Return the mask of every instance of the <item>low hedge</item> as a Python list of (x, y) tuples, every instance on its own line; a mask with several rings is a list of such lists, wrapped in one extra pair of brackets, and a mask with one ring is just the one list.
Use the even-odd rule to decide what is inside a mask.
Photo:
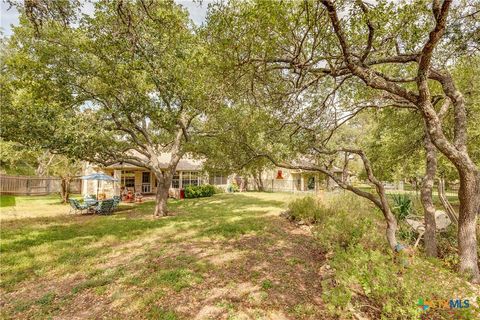
[(207, 197), (211, 197), (214, 193), (215, 195), (215, 187), (211, 185), (207, 184), (206, 185), (202, 185), (198, 186), (189, 185), (185, 187), (185, 198), (192, 198)]

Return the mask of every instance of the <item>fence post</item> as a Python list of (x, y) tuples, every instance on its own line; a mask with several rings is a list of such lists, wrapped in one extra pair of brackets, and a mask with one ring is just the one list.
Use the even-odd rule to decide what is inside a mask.
[(31, 191), (30, 180), (28, 177), (26, 183), (27, 195), (30, 195)]

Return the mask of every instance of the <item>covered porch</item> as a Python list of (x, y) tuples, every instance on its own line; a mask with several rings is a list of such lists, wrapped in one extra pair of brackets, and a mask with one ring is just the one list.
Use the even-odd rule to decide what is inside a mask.
[[(120, 195), (125, 192), (131, 191), (133, 193), (139, 193), (146, 195), (155, 194), (157, 191), (157, 180), (153, 172), (140, 168), (131, 168), (125, 169), (107, 168), (103, 171), (120, 181), (114, 185), (113, 192), (114, 195)], [(170, 193), (175, 193), (188, 185), (199, 185), (203, 183), (204, 178), (199, 171), (177, 171), (173, 177), (170, 189)]]
[(299, 171), (291, 171), (291, 175), (294, 182), (294, 191), (309, 191), (316, 192), (322, 189), (322, 185), (325, 181), (325, 176), (319, 173), (307, 171), (303, 171), (297, 170)]

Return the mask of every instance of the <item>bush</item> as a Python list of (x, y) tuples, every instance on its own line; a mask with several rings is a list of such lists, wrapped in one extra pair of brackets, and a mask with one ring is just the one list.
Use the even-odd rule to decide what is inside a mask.
[(365, 201), (355, 196), (347, 194), (341, 194), (339, 195), (331, 196), (327, 199), (308, 197), (297, 199), (291, 202), (288, 207), (288, 217), (294, 221), (301, 221), (308, 224), (315, 224), (313, 231), (321, 245), (328, 251), (330, 251), (337, 247), (345, 248), (357, 244), (360, 240), (368, 235), (372, 238), (369, 234), (373, 227), (372, 208)]
[(205, 197), (209, 197), (213, 196), (214, 193), (215, 195), (215, 187), (211, 185), (207, 184), (206, 185), (202, 185), (198, 186), (189, 185), (185, 187), (185, 198), (194, 198)]
[[(353, 313), (369, 319), (418, 319), (423, 312), (416, 306), (419, 299), (429, 300), (470, 299), (476, 295), (466, 282), (451, 271), (444, 268), (444, 263), (423, 258), (420, 254), (409, 258), (409, 267), (407, 268), (397, 262), (385, 239), (385, 224), (379, 210), (374, 208), (369, 202), (350, 194), (340, 194), (321, 201), (311, 198), (298, 199), (289, 205), (292, 217), (315, 217), (317, 222), (313, 229), (315, 237), (324, 251), (328, 251), (327, 258), (328, 267), (321, 276), (325, 279), (322, 284), (324, 302), (332, 316), (344, 319), (354, 318)], [(458, 310), (457, 318), (474, 319), (479, 310), (474, 306), (463, 310)], [(444, 314), (445, 310), (432, 308), (428, 313), (430, 319), (450, 319), (449, 315)]]
[(316, 199), (312, 197), (308, 196), (303, 198), (297, 199), (291, 202), (288, 207), (289, 211), (290, 219), (294, 221), (302, 221), (309, 224), (314, 224), (323, 221), (325, 217), (331, 215), (335, 213), (328, 208), (324, 206)]
[[(344, 318), (350, 318), (347, 313), (353, 310), (366, 314), (369, 319), (418, 319), (423, 312), (418, 308), (417, 303), (420, 299), (429, 300), (447, 300), (460, 298), (467, 299), (477, 296), (472, 288), (464, 281), (451, 272), (441, 268), (430, 262), (421, 258), (414, 259), (411, 266), (407, 270), (395, 263), (392, 255), (376, 250), (367, 250), (361, 245), (350, 247), (346, 250), (337, 250), (329, 263), (335, 273), (335, 280), (324, 284), (323, 298), (331, 313)], [(464, 310), (456, 310), (455, 319), (474, 319), (479, 307), (473, 306)], [(447, 314), (445, 310), (434, 308), (428, 311), (428, 319), (452, 319), (452, 315)]]
[(394, 203), (393, 212), (395, 215), (398, 221), (400, 221), (405, 220), (405, 219), (412, 211), (412, 200), (410, 196), (406, 194), (393, 194), (392, 197)]
[(342, 210), (343, 211), (338, 211), (328, 217), (322, 224), (318, 224), (314, 229), (314, 233), (318, 241), (326, 250), (331, 251), (338, 248), (345, 249), (349, 247), (357, 245), (364, 238), (372, 237), (371, 232), (373, 228), (375, 228), (373, 221), (370, 217), (364, 217), (360, 218), (356, 215)]

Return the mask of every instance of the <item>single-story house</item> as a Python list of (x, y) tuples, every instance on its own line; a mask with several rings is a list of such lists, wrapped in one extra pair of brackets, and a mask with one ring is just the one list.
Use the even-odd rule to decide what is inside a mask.
[[(83, 195), (97, 193), (97, 185), (100, 189), (99, 192), (109, 195), (119, 195), (125, 189), (134, 193), (141, 193), (145, 195), (155, 194), (157, 190), (157, 181), (153, 173), (144, 168), (125, 163), (116, 163), (106, 167), (101, 167), (90, 164), (86, 164), (84, 170), (84, 174), (89, 174), (95, 172), (102, 172), (117, 179), (117, 182), (101, 182), (98, 185), (96, 181), (83, 181), (82, 190)], [(178, 162), (176, 172), (173, 178), (170, 191), (172, 196), (178, 195), (178, 190), (184, 188), (188, 185), (199, 185), (208, 183), (225, 189), (229, 185), (233, 183), (243, 185), (243, 189), (250, 190), (254, 189), (254, 183), (249, 179), (245, 179), (235, 174), (229, 175), (206, 173), (203, 169), (204, 161), (185, 156)], [(327, 186), (334, 186), (335, 184), (332, 179), (328, 178), (322, 173), (305, 170), (298, 170), (279, 168), (273, 168), (262, 171), (262, 178), (264, 190), (269, 191), (282, 191), (286, 192), (317, 191)], [(160, 163), (164, 163), (166, 168), (171, 154), (165, 153), (160, 156)], [(342, 170), (334, 167), (333, 169), (335, 174), (341, 177)]]
[[(84, 170), (84, 175), (96, 172), (102, 172), (115, 178), (118, 182), (101, 182), (99, 184), (95, 181), (83, 181), (82, 195), (97, 193), (97, 186), (99, 186), (101, 192), (111, 195), (118, 195), (122, 192), (124, 188), (134, 193), (151, 194), (155, 194), (157, 190), (157, 181), (153, 173), (148, 169), (136, 166), (126, 163), (119, 162), (106, 167), (102, 167), (90, 164), (86, 164)], [(208, 183), (220, 186), (227, 186), (229, 177), (220, 175), (207, 175), (203, 170), (203, 163), (204, 161), (185, 156), (179, 162), (172, 180), (171, 191), (174, 192), (189, 185), (199, 185)], [(159, 161), (167, 168), (168, 161), (170, 160), (170, 154), (164, 152), (160, 157)]]

